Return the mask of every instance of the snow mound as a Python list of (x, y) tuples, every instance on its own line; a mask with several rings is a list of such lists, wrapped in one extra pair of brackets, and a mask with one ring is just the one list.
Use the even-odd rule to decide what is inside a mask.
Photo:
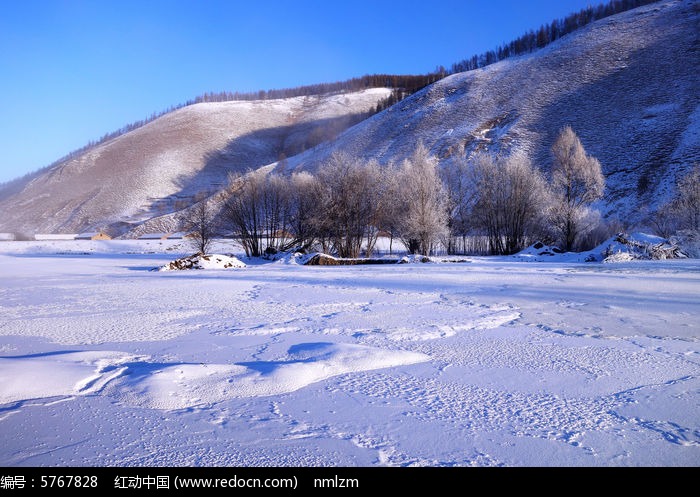
[(154, 371), (152, 364), (131, 365), (129, 373), (123, 376), (109, 388), (125, 404), (158, 409), (172, 410), (212, 404), (229, 399), (277, 395), (296, 391), (306, 386), (338, 375), (411, 364), (428, 361), (430, 357), (421, 353), (398, 350), (390, 350), (351, 344), (319, 343), (302, 343), (290, 347), (286, 359), (275, 361), (259, 361), (235, 364), (185, 364), (167, 365)]
[(275, 263), (289, 265), (305, 265), (316, 253), (306, 254), (301, 252), (282, 252), (275, 255), (274, 260)]
[(565, 252), (555, 246), (547, 245), (541, 242), (537, 242), (532, 245), (513, 255), (511, 257), (517, 260), (531, 262), (595, 262), (601, 260), (600, 254), (595, 255), (595, 250), (588, 252), (577, 253), (571, 252)]
[(83, 351), (0, 358), (0, 404), (4, 404), (32, 399), (62, 396), (84, 395), (97, 392), (112, 379), (125, 371), (124, 363), (137, 358), (120, 352), (100, 351)]
[(215, 254), (209, 254), (205, 255), (200, 253), (178, 259), (158, 268), (159, 271), (183, 270), (196, 269), (220, 269), (243, 268), (247, 266), (235, 256)]
[(173, 410), (220, 402), (227, 399), (277, 395), (295, 391), (313, 383), (343, 374), (406, 365), (428, 361), (430, 356), (416, 352), (384, 349), (360, 345), (327, 343), (302, 343), (291, 346), (285, 358), (275, 361), (259, 361), (234, 364), (161, 364), (150, 362), (148, 357), (108, 351), (89, 351), (0, 358), (0, 405), (32, 399), (97, 394), (108, 395), (125, 404), (157, 409)]

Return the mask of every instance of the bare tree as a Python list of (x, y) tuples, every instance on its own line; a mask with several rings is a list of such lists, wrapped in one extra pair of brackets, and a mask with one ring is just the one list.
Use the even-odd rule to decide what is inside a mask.
[(559, 134), (551, 149), (554, 161), (552, 171), (552, 188), (555, 198), (550, 214), (550, 219), (559, 236), (564, 249), (568, 251), (574, 248), (578, 237), (596, 226), (588, 221), (592, 218), (590, 212), (590, 204), (602, 198), (605, 186), (605, 179), (602, 173), (601, 166), (597, 159), (587, 154), (581, 142), (571, 127), (566, 125)]
[(260, 216), (260, 205), (262, 193), (262, 176), (258, 173), (249, 173), (245, 176), (233, 175), (229, 177), (228, 199), (225, 201), (222, 213), (224, 223), (232, 229), (243, 247), (247, 256), (252, 257), (258, 257), (262, 255), (262, 233), (263, 225)]
[(670, 202), (659, 207), (657, 211), (649, 216), (647, 219), (656, 235), (666, 238), (671, 237), (678, 228), (678, 221), (673, 204)]
[(315, 213), (314, 224), (317, 237), (326, 250), (328, 243), (340, 257), (356, 258), (360, 255), (364, 239), (368, 238), (368, 249), (370, 253), (376, 239), (379, 211), (381, 207), (381, 176), (376, 165), (362, 163), (358, 160), (342, 153), (334, 153), (317, 174), (317, 188), (316, 197), (319, 209)]
[(419, 253), (428, 254), (433, 253), (439, 240), (448, 234), (448, 197), (438, 172), (438, 159), (432, 156), (423, 144), (419, 143), (412, 156), (404, 161), (398, 176), (398, 200), (403, 210), (403, 215), (399, 221), (399, 234), (404, 243), (411, 253)]
[(263, 179), (261, 205), (261, 217), (263, 228), (263, 241), (265, 254), (272, 254), (290, 249), (295, 243), (293, 236), (290, 232), (291, 214), (291, 206), (289, 184), (288, 178), (273, 174), (267, 176)]
[(270, 175), (263, 171), (255, 171), (242, 176), (234, 176), (230, 177), (229, 196), (224, 205), (223, 216), (228, 225), (236, 232), (247, 255), (255, 257), (287, 250), (297, 243), (291, 232), (291, 225), (293, 218), (292, 197), (288, 179), (277, 175)]
[(215, 238), (219, 234), (218, 225), (214, 210), (207, 200), (203, 200), (196, 204), (185, 212), (181, 219), (180, 224), (182, 229), (187, 232), (188, 238), (199, 253), (206, 254)]
[(290, 229), (294, 236), (294, 243), (303, 250), (308, 250), (314, 245), (317, 235), (314, 225), (314, 217), (315, 211), (318, 207), (317, 194), (319, 190), (316, 178), (308, 172), (299, 172), (292, 175), (289, 181), (290, 225)]
[(519, 154), (495, 159), (487, 154), (482, 153), (476, 155), (472, 160), (469, 174), (474, 190), (471, 196), (471, 208), (472, 222), (488, 236), (490, 250), (491, 254), (511, 254), (523, 249), (528, 240), (540, 236), (543, 228), (542, 215), (548, 204), (548, 193), (545, 180), (542, 175), (525, 156)]

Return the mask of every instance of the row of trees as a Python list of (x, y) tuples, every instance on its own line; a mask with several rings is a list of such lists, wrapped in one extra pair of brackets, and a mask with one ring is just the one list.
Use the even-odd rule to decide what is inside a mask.
[(188, 105), (204, 102), (219, 102), (241, 100), (246, 101), (279, 99), (344, 92), (354, 92), (372, 88), (387, 88), (400, 90), (406, 95), (414, 93), (422, 88), (438, 80), (445, 75), (436, 72), (420, 75), (402, 75), (380, 74), (367, 75), (346, 80), (329, 83), (324, 83), (281, 89), (260, 90), (253, 92), (207, 92), (186, 103)]
[[(533, 240), (558, 241), (565, 250), (575, 249), (582, 236), (593, 229), (599, 220), (589, 205), (603, 196), (604, 180), (599, 162), (587, 154), (573, 130), (568, 126), (562, 130), (552, 148), (553, 166), (550, 182), (525, 156), (495, 157), (482, 153), (442, 170), (438, 162), (421, 143), (403, 163), (383, 166), (338, 153), (331, 156), (315, 175), (305, 172), (282, 176), (259, 171), (232, 177), (229, 190), (217, 216), (217, 224), (237, 234), (248, 256), (258, 256), (299, 247), (307, 250), (315, 246), (324, 252), (350, 258), (372, 255), (379, 235), (383, 231), (392, 241), (398, 238), (411, 253), (431, 254), (440, 246), (453, 252), (455, 238), (486, 237), (491, 254), (507, 254), (517, 252)], [(216, 232), (211, 221), (214, 216), (203, 201), (189, 213), (184, 228), (201, 234), (201, 241), (212, 238)]]
[(600, 216), (590, 206), (603, 195), (605, 181), (599, 161), (586, 153), (582, 144), (571, 127), (564, 127), (551, 147), (553, 162), (550, 181), (524, 156), (516, 154), (497, 157), (479, 153), (470, 161), (464, 161), (444, 173), (451, 206), (450, 233), (464, 238), (476, 234), (487, 236), (489, 249), (492, 254), (510, 254), (518, 251), (535, 239), (550, 243), (557, 243), (564, 251), (579, 249), (584, 236), (599, 224)]
[(508, 58), (514, 56), (530, 53), (549, 44), (554, 41), (589, 24), (594, 21), (641, 6), (655, 2), (659, 0), (611, 0), (607, 3), (601, 4), (596, 7), (591, 6), (562, 18), (543, 25), (537, 30), (531, 30), (516, 39), (497, 48), (452, 64), (450, 74), (478, 69)]
[[(372, 255), (378, 237), (382, 231), (394, 238), (398, 238), (413, 252), (430, 253), (447, 234), (448, 199), (438, 172), (438, 163), (421, 144), (411, 157), (398, 166), (381, 167), (374, 161), (364, 162), (344, 154), (334, 153), (315, 176), (306, 172), (294, 173), (288, 177), (258, 171), (232, 177), (228, 197), (218, 215), (218, 224), (234, 232), (249, 256), (259, 256), (298, 247), (307, 250), (316, 245), (324, 252), (350, 258), (358, 257), (364, 252), (368, 257)], [(188, 218), (185, 229), (194, 227)], [(201, 203), (195, 211), (205, 209)]]

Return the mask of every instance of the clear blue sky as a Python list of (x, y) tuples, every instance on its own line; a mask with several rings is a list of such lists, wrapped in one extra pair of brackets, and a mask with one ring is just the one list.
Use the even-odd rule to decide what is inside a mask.
[(43, 166), (111, 131), (209, 91), (255, 91), (337, 81), (372, 73), (422, 74), (493, 48), (543, 24), (600, 1), (592, 0), (450, 0), (446, 1), (322, 0), (257, 1), (215, 0), (23, 0), (2, 2), (0, 16), (0, 182), (11, 180)]

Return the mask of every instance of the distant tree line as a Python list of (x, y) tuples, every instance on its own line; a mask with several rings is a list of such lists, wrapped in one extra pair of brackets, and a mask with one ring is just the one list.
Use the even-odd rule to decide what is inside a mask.
[(152, 113), (149, 117), (126, 125), (114, 131), (105, 134), (97, 140), (91, 140), (85, 145), (68, 153), (64, 156), (50, 164), (47, 168), (50, 168), (61, 163), (68, 161), (77, 157), (94, 147), (102, 144), (146, 125), (167, 114), (186, 106), (182, 104), (180, 105), (172, 106), (165, 110)]
[(444, 76), (437, 72), (421, 75), (400, 75), (380, 74), (368, 75), (339, 82), (315, 84), (284, 89), (268, 90), (262, 90), (254, 92), (208, 92), (189, 101), (184, 105), (190, 105), (205, 102), (212, 102), (266, 100), (291, 98), (305, 96), (320, 95), (343, 92), (354, 92), (372, 88), (389, 88), (401, 91), (404, 96), (409, 95), (441, 79)]
[(565, 17), (540, 26), (538, 30), (531, 30), (519, 37), (497, 48), (452, 64), (450, 71), (440, 65), (431, 73), (419, 75), (401, 75), (379, 74), (369, 75), (338, 82), (316, 84), (276, 90), (261, 90), (254, 92), (209, 92), (199, 96), (184, 105), (189, 105), (204, 102), (217, 102), (241, 100), (265, 100), (324, 94), (347, 91), (359, 91), (364, 89), (384, 87), (402, 91), (395, 94), (403, 96), (397, 101), (449, 75), (481, 68), (511, 57), (533, 52), (595, 21), (642, 6), (657, 2), (660, 0), (611, 0), (595, 7), (589, 6)]
[(310, 85), (278, 90), (261, 90), (257, 92), (242, 93), (238, 92), (209, 92), (190, 100), (185, 103), (172, 106), (165, 110), (152, 114), (147, 118), (128, 124), (117, 130), (105, 134), (97, 140), (91, 140), (85, 145), (72, 151), (48, 165), (47, 169), (75, 158), (94, 147), (100, 145), (134, 130), (138, 129), (163, 116), (176, 110), (199, 103), (210, 102), (243, 101), (279, 99), (303, 96), (319, 95), (349, 91), (358, 91), (370, 88), (389, 88), (393, 90), (387, 98), (380, 100), (370, 112), (362, 117), (368, 117), (387, 108), (413, 93), (440, 79), (440, 75), (436, 73), (421, 75), (370, 75), (339, 82)]
[(611, 0), (604, 4), (600, 4), (596, 7), (591, 6), (562, 18), (540, 26), (538, 30), (531, 30), (514, 40), (502, 45), (496, 49), (479, 54), (452, 64), (449, 74), (479, 69), (508, 58), (533, 52), (544, 47), (560, 38), (577, 30), (593, 22), (631, 9), (657, 2), (659, 0)]
[(348, 258), (373, 255), (379, 234), (390, 237), (390, 249), (397, 238), (413, 254), (432, 254), (439, 248), (457, 254), (467, 238), (483, 238), (489, 254), (509, 254), (517, 252), (535, 240), (558, 244), (565, 250), (583, 249), (590, 240), (584, 237), (601, 225), (600, 215), (590, 206), (603, 196), (604, 180), (599, 162), (587, 154), (573, 130), (566, 126), (551, 147), (554, 163), (549, 181), (524, 155), (494, 156), (483, 153), (458, 162), (453, 168), (440, 169), (438, 160), (420, 143), (412, 155), (399, 164), (391, 164), (381, 167), (374, 161), (365, 162), (341, 153), (333, 153), (315, 175), (305, 172), (282, 175), (257, 171), (231, 176), (228, 190), (219, 200), (219, 214), (210, 213), (205, 220), (197, 208), (186, 211), (184, 228), (208, 233), (213, 238), (213, 225), (226, 230), (239, 240), (248, 256), (263, 256), (281, 251), (314, 249)]

